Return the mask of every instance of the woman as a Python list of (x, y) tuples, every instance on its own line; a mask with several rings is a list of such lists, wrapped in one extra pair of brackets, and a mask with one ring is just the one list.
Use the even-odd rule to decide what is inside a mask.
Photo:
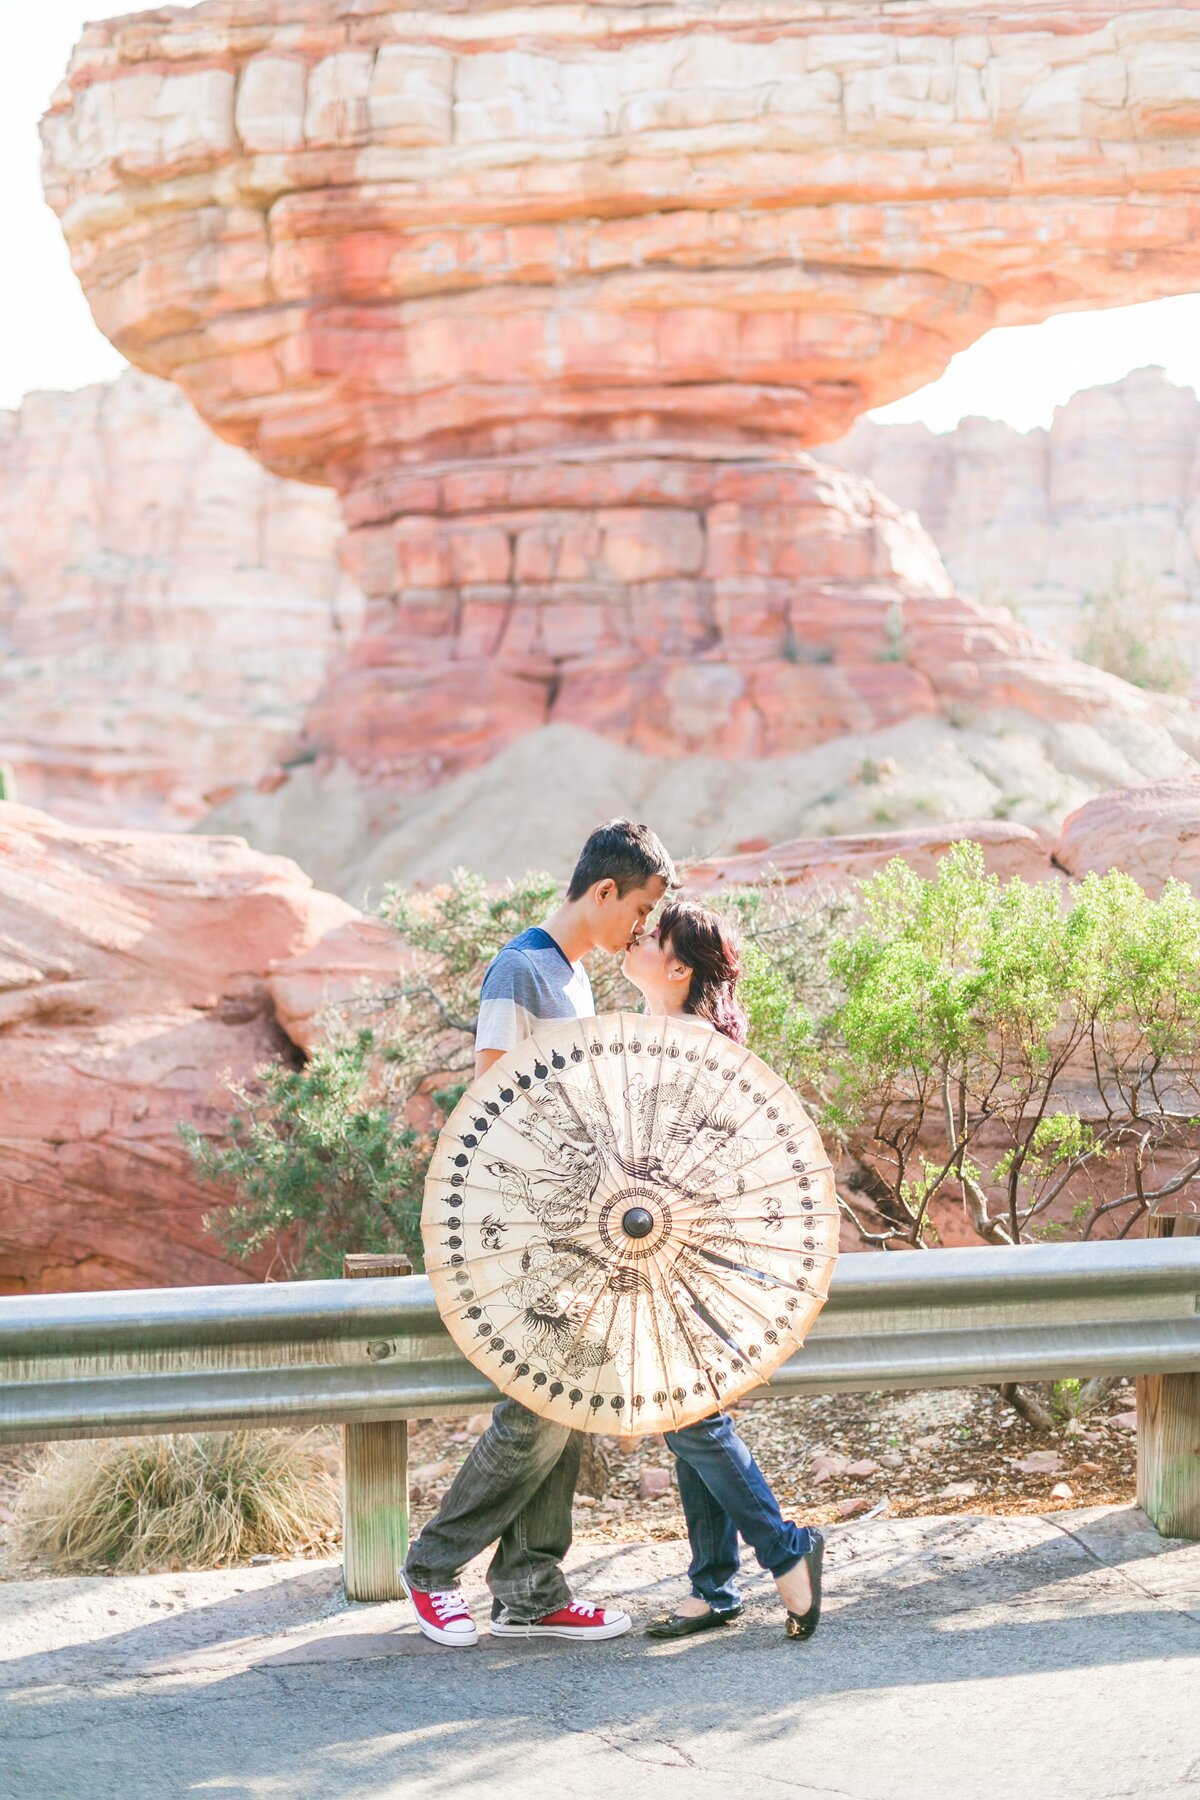
[[(726, 1414), (719, 1412), (664, 1436), (678, 1463), (678, 1480), (692, 1552), (689, 1574), (692, 1592), (672, 1613), (648, 1626), (648, 1635), (663, 1638), (681, 1637), (726, 1624), (740, 1615), (738, 1533), (754, 1549), (759, 1565), (772, 1574), (787, 1613), (787, 1636), (798, 1639), (811, 1638), (820, 1618), (823, 1541), (820, 1531), (786, 1522), (763, 1474)], [(746, 1041), (747, 1019), (735, 995), (741, 967), (737, 936), (716, 913), (694, 902), (669, 902), (655, 927), (627, 950), (622, 970), (644, 996), (647, 1015), (690, 1017), (742, 1044)]]

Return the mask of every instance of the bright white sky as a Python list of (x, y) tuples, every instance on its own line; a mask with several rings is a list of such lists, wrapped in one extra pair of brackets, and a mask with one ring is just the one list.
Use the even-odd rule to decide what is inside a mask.
[[(110, 14), (105, 0), (0, 0), (0, 243), (0, 407), (14, 407), (25, 392), (37, 388), (68, 389), (115, 376), (124, 362), (96, 329), (71, 269), (58, 224), (41, 197), (37, 120), (64, 69), (84, 21)], [(1036, 326), (995, 330), (952, 361), (942, 379), (875, 415), (892, 421), (920, 420), (939, 432), (950, 429), (967, 413), (1000, 418), (1023, 430), (1049, 422), (1054, 408), (1080, 388), (1111, 381), (1148, 362), (1162, 365), (1173, 380), (1200, 389), (1200, 294), (1103, 312), (1061, 316)], [(137, 0), (125, 0), (119, 11), (136, 10)]]
[(921, 421), (936, 432), (949, 431), (968, 413), (1004, 420), (1020, 430), (1049, 425), (1054, 410), (1082, 388), (1115, 381), (1133, 369), (1150, 364), (1161, 365), (1174, 382), (1200, 390), (1200, 295), (1186, 295), (1122, 308), (1056, 316), (1037, 325), (994, 329), (951, 361), (941, 379), (871, 415), (884, 422)]

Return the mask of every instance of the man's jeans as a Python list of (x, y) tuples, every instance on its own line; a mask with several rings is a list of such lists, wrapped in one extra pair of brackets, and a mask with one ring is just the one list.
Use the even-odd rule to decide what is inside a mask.
[(507, 1397), (496, 1406), (491, 1425), (473, 1448), (435, 1515), (411, 1546), (404, 1571), (410, 1585), (429, 1592), (454, 1587), (464, 1566), (491, 1544), (500, 1540), (487, 1574), (489, 1589), (515, 1622), (531, 1622), (570, 1603), (571, 1594), (560, 1565), (571, 1543), (572, 1505), (582, 1446), (581, 1434), (530, 1412), (517, 1401)]
[(739, 1567), (738, 1534), (752, 1547), (761, 1567), (778, 1577), (794, 1567), (814, 1545), (810, 1530), (784, 1520), (766, 1479), (727, 1415), (720, 1412), (665, 1436), (666, 1443), (678, 1460), (678, 1480), (692, 1551), (689, 1573), (693, 1593), (719, 1612), (737, 1608), (741, 1603), (736, 1577)]

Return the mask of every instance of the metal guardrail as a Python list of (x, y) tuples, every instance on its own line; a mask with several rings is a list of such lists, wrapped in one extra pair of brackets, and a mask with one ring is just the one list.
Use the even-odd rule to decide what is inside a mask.
[[(441, 1321), (425, 1277), (380, 1275), (367, 1279), (0, 1298), (0, 1443), (341, 1421), (344, 1428), (344, 1583), (351, 1600), (396, 1599), (408, 1534), (407, 1419), (488, 1405), (498, 1390), (458, 1352)], [(1139, 1501), (1164, 1533), (1200, 1536), (1200, 1235), (1128, 1243), (976, 1249), (842, 1258), (827, 1303), (803, 1349), (771, 1378), (770, 1394), (955, 1386), (1067, 1376), (1137, 1374)], [(395, 1267), (396, 1259), (347, 1258), (347, 1264)]]
[[(391, 1420), (478, 1409), (496, 1398), (496, 1389), (457, 1350), (441, 1322), (425, 1278), (407, 1277), (0, 1298), (0, 1443), (224, 1427)], [(1131, 1242), (846, 1256), (838, 1263), (828, 1300), (804, 1349), (774, 1375), (771, 1392), (786, 1394), (949, 1386), (1103, 1374), (1157, 1375), (1200, 1370), (1200, 1237)]]

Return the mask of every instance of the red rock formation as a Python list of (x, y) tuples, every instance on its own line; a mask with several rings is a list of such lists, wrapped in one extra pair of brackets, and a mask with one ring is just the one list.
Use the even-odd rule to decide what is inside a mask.
[(17, 411), (0, 414), (0, 760), (14, 768), (19, 798), (81, 824), (187, 826), (204, 813), (206, 792), (224, 784), (256, 780), (291, 739), (346, 625), (357, 627), (360, 603), (336, 561), (341, 521), (333, 495), (278, 478), (212, 435), (176, 389), (131, 369), (114, 382), (68, 394), (32, 393)]
[(455, 3), (431, 15), (394, 0), (213, 0), (89, 27), (45, 123), (47, 187), (101, 326), (134, 362), (178, 381), (210, 424), (278, 472), (336, 485), (347, 511), (347, 563), (370, 597), (366, 633), (309, 720), (309, 746), (388, 779), (424, 785), (550, 720), (569, 720), (643, 748), (764, 756), (959, 702), (1068, 710), (1086, 719), (1120, 698), (1062, 663), (1032, 666), (1027, 640), (895, 567), (887, 517), (861, 488), (834, 493), (795, 451), (841, 433), (863, 410), (921, 385), (991, 325), (1190, 288), (1200, 270), (1198, 117), (1189, 72), (1200, 37), (1200, 0), (1170, 9), (1062, 0), (989, 12), (985, 31), (955, 30), (941, 7), (760, 0), (717, 10), (686, 0), (654, 8)]
[(736, 759), (786, 756), (850, 733), (881, 730), (907, 719), (1009, 710), (1049, 719), (1155, 718), (1158, 704), (1099, 673), (1039, 647), (1005, 612), (988, 612), (955, 597), (928, 540), (867, 484), (820, 468), (805, 455), (738, 457), (697, 452), (692, 458), (610, 455), (574, 468), (501, 462), (466, 474), (440, 467), (387, 483), (393, 518), (366, 526), (348, 503), (347, 564), (368, 597), (365, 634), (336, 667), (305, 723), (309, 746), (382, 779), (419, 787), (488, 759), (507, 742), (546, 723), (570, 722), (656, 756), (710, 753)]
[[(412, 965), (411, 953), (394, 931), (376, 919), (354, 916), (320, 937), (310, 948), (280, 959), (268, 967), (265, 982), (280, 1027), (292, 1042), (307, 1053), (319, 1044), (324, 1036), (323, 1014), (331, 1008), (345, 1009), (393, 987)], [(347, 1009), (342, 1016), (353, 1017)]]
[(242, 1077), (288, 1044), (275, 1022), (262, 974), (274, 960), (300, 953), (354, 915), (342, 902), (315, 890), (294, 864), (253, 854), (240, 841), (136, 832), (104, 834), (66, 827), (27, 807), (0, 805), (0, 1292), (231, 1281), (246, 1275), (201, 1227), (215, 1196), (194, 1179), (176, 1127), (186, 1121), (207, 1132), (220, 1131), (231, 1104), (222, 1087), (223, 1071)]
[(1054, 862), (1073, 878), (1117, 868), (1128, 873), (1152, 894), (1158, 894), (1170, 877), (1188, 883), (1200, 893), (1200, 777), (1196, 776), (1116, 789), (1076, 810), (1066, 820), (1054, 849)]
[(941, 856), (956, 842), (967, 839), (983, 844), (987, 869), (1004, 880), (1016, 875), (1035, 882), (1053, 874), (1047, 836), (1021, 824), (986, 821), (965, 821), (955, 825), (832, 838), (797, 840), (721, 859), (712, 859), (689, 865), (685, 874), (688, 893), (710, 893), (724, 888), (778, 883), (786, 887), (837, 888), (875, 873), (900, 857), (922, 876), (931, 877)]

